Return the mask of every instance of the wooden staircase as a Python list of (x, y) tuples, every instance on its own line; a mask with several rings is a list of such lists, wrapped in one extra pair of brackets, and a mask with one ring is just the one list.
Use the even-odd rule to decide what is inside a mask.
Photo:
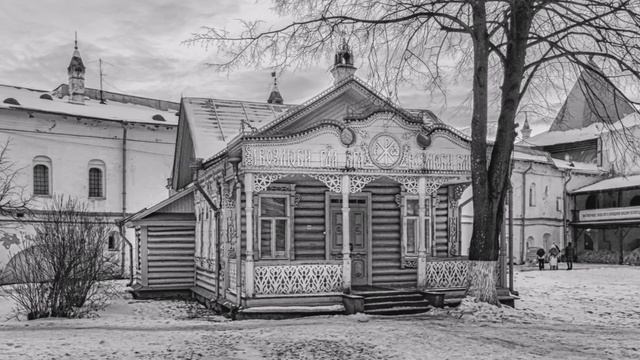
[(428, 311), (433, 308), (420, 292), (413, 290), (376, 290), (374, 291), (357, 291), (352, 294), (364, 297), (364, 313), (374, 315), (387, 315), (410, 314), (422, 313)]

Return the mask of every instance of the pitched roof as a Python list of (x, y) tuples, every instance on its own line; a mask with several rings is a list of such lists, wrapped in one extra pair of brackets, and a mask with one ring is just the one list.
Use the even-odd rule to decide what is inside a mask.
[(583, 128), (595, 123), (605, 122), (611, 124), (618, 121), (627, 115), (637, 111), (616, 88), (606, 81), (603, 74), (595, 63), (589, 62), (593, 69), (589, 69), (583, 70), (567, 97), (556, 118), (548, 131), (560, 131)]
[(610, 131), (619, 131), (633, 127), (640, 126), (640, 114), (635, 112), (627, 115), (622, 120), (610, 125), (606, 125), (601, 123), (593, 123), (582, 128), (570, 129), (563, 131), (550, 131), (538, 134), (519, 143), (519, 145), (532, 146), (546, 146), (578, 142), (588, 140), (599, 138), (601, 135)]
[[(168, 198), (156, 204), (149, 208), (145, 208), (126, 218), (121, 221), (128, 227), (135, 226), (135, 222), (142, 220), (156, 213), (161, 213), (165, 212), (172, 213), (182, 213), (189, 214), (193, 211), (178, 211), (170, 206), (194, 192), (195, 188), (194, 186), (190, 186), (180, 191), (179, 191)], [(192, 199), (188, 199), (191, 201), (186, 206), (182, 206), (183, 209), (187, 207), (191, 210), (193, 210), (192, 203)]]
[(600, 191), (606, 190), (626, 188), (633, 187), (640, 187), (640, 175), (631, 175), (633, 176), (621, 177), (616, 177), (602, 180), (597, 182), (572, 191), (573, 194)]
[(295, 106), (235, 100), (227, 100), (204, 98), (190, 98), (182, 98), (182, 108), (185, 113), (193, 143), (196, 158), (207, 159), (225, 149), (226, 145), (245, 130), (250, 131), (258, 128), (282, 115)]
[[(85, 100), (84, 104), (73, 104), (68, 101), (68, 97), (55, 90), (53, 91), (37, 90), (5, 85), (0, 85), (0, 109), (8, 109), (50, 113), (75, 117), (82, 117), (113, 121), (173, 126), (177, 125), (176, 111), (170, 109), (161, 110), (156, 107), (135, 104), (126, 102), (127, 95), (121, 95), (123, 102), (114, 99), (109, 101), (105, 104), (101, 104), (99, 100), (90, 98)], [(151, 105), (155, 100), (148, 99)]]
[(208, 159), (224, 150), (229, 143), (243, 133), (254, 134), (270, 131), (275, 126), (295, 115), (300, 111), (305, 111), (313, 104), (323, 101), (328, 95), (333, 94), (349, 82), (354, 82), (373, 94), (388, 105), (407, 116), (426, 123), (442, 123), (432, 111), (421, 109), (403, 109), (376, 94), (360, 80), (354, 77), (340, 82), (334, 85), (300, 105), (284, 104), (272, 104), (261, 102), (190, 97), (182, 98), (182, 107), (192, 139), (196, 158)]

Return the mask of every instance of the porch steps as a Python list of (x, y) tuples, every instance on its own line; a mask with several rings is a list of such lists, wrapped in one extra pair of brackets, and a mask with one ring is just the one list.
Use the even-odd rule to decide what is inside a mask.
[(354, 295), (358, 295), (364, 297), (364, 313), (368, 314), (383, 315), (389, 315), (410, 314), (421, 313), (429, 311), (432, 307), (422, 294), (414, 290), (380, 290), (376, 291), (362, 291), (354, 292)]

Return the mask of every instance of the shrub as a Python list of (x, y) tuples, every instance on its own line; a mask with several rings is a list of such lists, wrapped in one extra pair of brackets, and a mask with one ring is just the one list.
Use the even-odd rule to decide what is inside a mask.
[(623, 263), (629, 265), (633, 265), (640, 266), (640, 246), (629, 253), (624, 257)]
[(618, 264), (620, 257), (618, 252), (607, 250), (600, 250), (596, 251), (585, 251), (578, 254), (578, 262), (591, 263), (616, 264)]
[(26, 313), (28, 319), (47, 317), (78, 317), (107, 304), (103, 297), (110, 292), (98, 283), (102, 279), (113, 278), (112, 270), (117, 268), (106, 250), (107, 241), (111, 226), (104, 219), (90, 215), (85, 204), (69, 198), (56, 197), (34, 225), (35, 233), (31, 241), (30, 248), (24, 251), (25, 255), (17, 258), (13, 270), (18, 284), (14, 285), (10, 295), (16, 303), (19, 311)]

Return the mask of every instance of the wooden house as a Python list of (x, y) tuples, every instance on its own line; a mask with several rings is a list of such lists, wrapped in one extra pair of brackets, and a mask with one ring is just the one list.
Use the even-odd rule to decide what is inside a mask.
[(135, 229), (136, 259), (134, 266), (134, 294), (138, 297), (181, 296), (190, 296), (190, 291), (194, 287), (195, 271), (195, 261), (194, 257), (196, 220), (193, 212), (194, 204), (194, 187), (184, 189), (165, 200), (148, 209), (142, 210), (124, 220), (126, 226)]
[[(300, 106), (282, 105), (279, 101), (263, 103), (196, 98), (182, 98), (172, 182), (173, 190), (194, 187), (195, 239), (195, 268), (193, 292), (200, 300), (250, 312), (284, 311), (286, 307), (307, 311), (309, 306), (320, 311), (347, 307), (347, 311), (390, 312), (394, 307), (410, 311), (424, 311), (429, 296), (442, 301), (442, 293), (429, 293), (433, 290), (461, 293), (466, 277), (468, 260), (460, 255), (460, 230), (458, 199), (470, 183), (470, 140), (426, 110), (408, 110), (398, 107), (357, 78), (348, 47), (344, 44), (337, 54), (332, 72), (335, 79), (333, 86)], [(501, 290), (504, 285), (504, 266), (500, 266)]]

